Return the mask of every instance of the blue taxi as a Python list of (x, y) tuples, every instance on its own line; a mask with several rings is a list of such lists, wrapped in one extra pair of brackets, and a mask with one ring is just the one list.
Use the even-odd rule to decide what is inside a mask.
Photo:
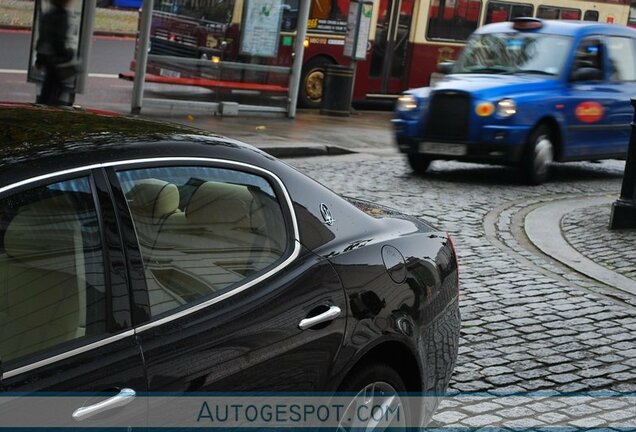
[(548, 179), (551, 162), (626, 158), (633, 112), (629, 99), (636, 96), (636, 30), (614, 24), (517, 18), (511, 22), (498, 23), (484, 26), (473, 33), (457, 61), (440, 65), (440, 69), (448, 74), (434, 86), (409, 90), (397, 100), (393, 122), (398, 149), (407, 155), (410, 165), (415, 172), (424, 173), (433, 160), (457, 160), (518, 166), (528, 184), (539, 184)]

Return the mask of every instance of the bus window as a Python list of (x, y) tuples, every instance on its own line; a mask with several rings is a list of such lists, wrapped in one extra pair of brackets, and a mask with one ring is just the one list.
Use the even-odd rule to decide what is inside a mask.
[[(308, 29), (312, 31), (319, 31), (340, 34), (345, 34), (347, 30), (347, 17), (349, 4), (349, 0), (311, 0), (310, 9), (310, 14), (308, 22)], [(292, 0), (297, 3), (299, 0)]]
[(210, 21), (227, 24), (231, 22), (232, 18), (232, 13), (234, 8), (235, 0), (167, 0), (162, 0), (155, 3), (155, 10), (166, 12), (199, 20)]
[(312, 0), (311, 3), (310, 15), (310, 19), (340, 19), (344, 18), (346, 11), (341, 11), (337, 0)]
[(531, 17), (533, 14), (533, 6), (529, 4), (515, 4), (492, 1), (487, 4), (486, 15), (484, 24), (508, 21), (518, 17)]
[(548, 6), (539, 6), (537, 14), (537, 18), (548, 19), (575, 20), (581, 20), (581, 11), (577, 9), (564, 8)]
[(599, 18), (599, 12), (597, 11), (592, 10), (589, 10), (585, 11), (583, 20), (586, 21), (593, 21), (598, 22)]
[(292, 31), (296, 29), (298, 16), (299, 6), (299, 0), (285, 0), (283, 4), (283, 8), (281, 24), (281, 31)]
[(481, 0), (432, 0), (429, 12), (428, 26), (426, 35), (428, 40), (446, 40), (465, 41), (473, 31), (477, 29), (481, 7)]

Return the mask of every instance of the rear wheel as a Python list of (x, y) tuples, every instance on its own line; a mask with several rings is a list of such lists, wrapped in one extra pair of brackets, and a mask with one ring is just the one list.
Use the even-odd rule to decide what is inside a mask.
[(339, 390), (356, 394), (345, 408), (338, 427), (338, 431), (347, 431), (355, 429), (370, 431), (383, 431), (388, 428), (406, 429), (409, 425), (411, 415), (407, 401), (401, 397), (406, 393), (406, 387), (402, 378), (392, 367), (382, 363), (371, 363), (354, 372), (344, 380)]
[(298, 103), (298, 107), (309, 108), (319, 108), (321, 104), (323, 92), (323, 84), (325, 72), (325, 68), (328, 64), (332, 64), (334, 63), (327, 58), (323, 57), (317, 57), (306, 63), (302, 70), (302, 76), (300, 84)]
[(527, 183), (533, 185), (538, 185), (548, 180), (550, 173), (550, 167), (554, 159), (554, 150), (553, 139), (549, 127), (545, 125), (539, 125), (530, 135), (524, 156), (521, 162), (521, 166)]
[(428, 169), (432, 161), (430, 158), (422, 154), (408, 153), (407, 157), (409, 164), (414, 172), (418, 174), (424, 174)]

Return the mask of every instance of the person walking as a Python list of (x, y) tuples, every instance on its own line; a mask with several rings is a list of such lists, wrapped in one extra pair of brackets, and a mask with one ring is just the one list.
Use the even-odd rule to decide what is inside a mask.
[(70, 0), (50, 0), (51, 7), (42, 17), (39, 24), (39, 31), (36, 46), (36, 68), (44, 70), (44, 80), (40, 94), (37, 98), (36, 103), (55, 106), (68, 104), (60, 99), (64, 90), (64, 80), (74, 74), (73, 66), (67, 65), (74, 57), (74, 51), (67, 46), (67, 37), (69, 29), (69, 17), (67, 9)]

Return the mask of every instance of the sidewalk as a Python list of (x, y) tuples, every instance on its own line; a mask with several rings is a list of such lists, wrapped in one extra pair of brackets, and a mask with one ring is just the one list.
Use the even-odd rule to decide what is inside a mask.
[(266, 114), (234, 117), (212, 116), (208, 114), (187, 114), (178, 112), (143, 108), (141, 117), (159, 121), (168, 121), (187, 125), (206, 130), (242, 141), (260, 148), (277, 157), (299, 157), (344, 154), (354, 152), (362, 152), (383, 155), (398, 155), (397, 148), (394, 144), (390, 121), (393, 115), (391, 111), (359, 111), (349, 117), (335, 117), (322, 115), (316, 110), (299, 110), (295, 119), (290, 119), (278, 114)]
[(580, 273), (605, 285), (636, 297), (636, 230), (609, 230), (609, 224), (612, 204), (618, 196), (601, 195), (603, 196), (587, 196), (551, 201), (530, 212), (525, 218), (524, 229), (529, 240), (540, 250), (551, 258)]

